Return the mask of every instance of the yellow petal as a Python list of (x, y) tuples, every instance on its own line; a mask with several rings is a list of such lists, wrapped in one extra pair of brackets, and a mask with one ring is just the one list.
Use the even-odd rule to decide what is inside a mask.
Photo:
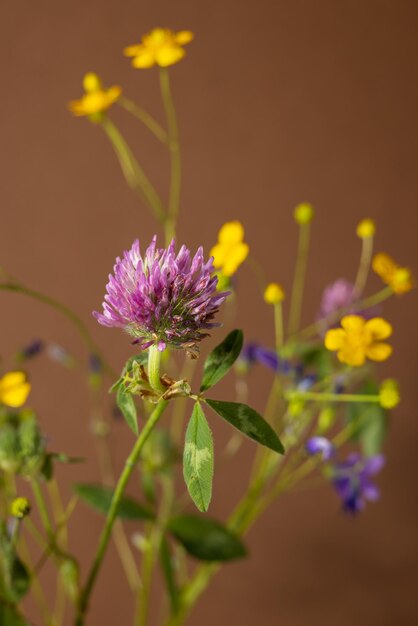
[(342, 362), (354, 367), (358, 367), (363, 365), (365, 361), (366, 357), (364, 350), (360, 348), (354, 348), (350, 346), (345, 347), (337, 353), (337, 358)]
[(142, 44), (137, 44), (135, 45), (131, 45), (124, 48), (123, 53), (126, 56), (130, 57), (134, 57), (139, 55), (144, 52), (145, 48)]
[(242, 242), (244, 238), (244, 229), (242, 225), (239, 221), (232, 221), (224, 224), (221, 228), (219, 232), (218, 237), (219, 243), (231, 245), (237, 244)]
[(194, 38), (194, 33), (190, 31), (186, 30), (182, 31), (180, 31), (176, 33), (175, 34), (175, 40), (177, 44), (181, 45), (185, 45), (191, 42)]
[(226, 259), (222, 268), (223, 274), (228, 277), (233, 275), (246, 258), (249, 252), (249, 246), (245, 243), (241, 243), (234, 246), (228, 253)]
[(396, 271), (397, 266), (393, 258), (385, 253), (379, 253), (374, 256), (372, 263), (372, 267), (374, 271), (378, 274), (380, 278), (386, 282), (390, 280), (392, 275), (394, 271)]
[(224, 246), (220, 244), (216, 244), (211, 250), (209, 255), (214, 257), (214, 261), (213, 263), (215, 268), (219, 268), (222, 267), (225, 262), (228, 249)]
[(160, 46), (167, 41), (173, 40), (173, 33), (168, 29), (160, 28), (156, 28), (147, 34), (143, 36), (142, 40), (145, 46)]
[(175, 45), (168, 45), (162, 47), (158, 50), (157, 50), (155, 55), (157, 64), (162, 67), (167, 67), (172, 65), (180, 61), (186, 54), (183, 48), (179, 46)]
[(9, 372), (0, 379), (0, 401), (8, 406), (15, 408), (22, 406), (25, 402), (32, 386), (27, 381), (26, 376), (23, 372), (17, 371), (13, 372)]
[(361, 329), (364, 327), (365, 321), (363, 317), (356, 315), (349, 315), (342, 318), (341, 323), (342, 327), (349, 332), (362, 330)]
[(386, 339), (391, 336), (392, 332), (392, 327), (387, 321), (382, 318), (376, 317), (366, 322), (365, 327), (372, 335), (373, 340), (381, 340)]
[(152, 51), (142, 48), (141, 52), (133, 58), (132, 62), (132, 66), (139, 69), (145, 69), (151, 67), (156, 64), (156, 59), (155, 55)]
[(384, 361), (389, 358), (393, 351), (392, 347), (388, 344), (378, 342), (380, 343), (375, 343), (368, 347), (366, 351), (366, 354), (369, 359), (376, 361)]
[(346, 332), (342, 329), (331, 329), (326, 332), (324, 344), (327, 349), (332, 351), (339, 350), (342, 346), (344, 342), (346, 337)]
[(391, 280), (390, 285), (395, 293), (400, 294), (406, 293), (413, 289), (414, 283), (411, 271), (407, 268), (402, 267), (398, 267), (394, 272)]

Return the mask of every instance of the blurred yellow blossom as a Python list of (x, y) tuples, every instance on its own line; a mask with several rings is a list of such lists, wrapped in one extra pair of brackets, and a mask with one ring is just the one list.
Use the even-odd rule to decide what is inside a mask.
[(379, 401), (381, 406), (386, 409), (392, 409), (398, 405), (400, 401), (400, 397), (399, 390), (397, 382), (393, 379), (387, 379), (382, 382), (379, 391)]
[(372, 264), (373, 269), (378, 276), (397, 294), (402, 294), (411, 290), (414, 287), (412, 274), (409, 268), (399, 266), (392, 257), (385, 253), (379, 253), (374, 256)]
[(31, 387), (24, 372), (20, 371), (13, 371), (4, 375), (0, 380), (0, 402), (10, 407), (16, 408), (21, 406), (25, 403), (30, 391)]
[(29, 500), (24, 497), (16, 497), (12, 502), (10, 508), (10, 512), (12, 516), (18, 519), (22, 519), (29, 514), (31, 510), (31, 506)]
[(356, 230), (357, 236), (361, 239), (368, 239), (373, 237), (375, 233), (376, 229), (375, 223), (372, 219), (366, 218), (361, 220), (358, 225)]
[(269, 283), (266, 288), (264, 292), (264, 299), (266, 303), (274, 305), (278, 304), (284, 300), (285, 294), (283, 288), (277, 283)]
[(155, 65), (162, 67), (167, 67), (178, 62), (184, 57), (186, 53), (183, 46), (191, 42), (195, 35), (190, 31), (184, 31), (174, 32), (169, 29), (156, 28), (142, 37), (141, 43), (129, 46), (124, 49), (124, 56), (133, 57), (132, 63), (133, 67), (141, 69), (149, 68)]
[(101, 80), (97, 74), (90, 72), (85, 75), (83, 81), (83, 86), (85, 90), (85, 94), (78, 100), (70, 101), (68, 105), (69, 110), (76, 116), (88, 116), (93, 121), (100, 121), (104, 112), (120, 98), (122, 91), (119, 86), (113, 86), (104, 90)]
[(392, 354), (392, 347), (388, 344), (381, 341), (391, 336), (392, 332), (392, 327), (388, 322), (381, 318), (377, 317), (367, 321), (363, 317), (356, 315), (349, 315), (342, 318), (341, 323), (341, 328), (328, 330), (325, 336), (325, 347), (329, 350), (337, 352), (337, 356), (340, 362), (353, 366), (362, 366), (367, 358), (376, 361), (384, 361)]
[(243, 241), (244, 237), (244, 229), (242, 225), (239, 221), (232, 221), (224, 224), (218, 234), (218, 243), (210, 250), (210, 256), (214, 256), (214, 267), (221, 272), (224, 276), (229, 277), (233, 275), (249, 254), (249, 246)]
[(301, 225), (307, 224), (311, 222), (314, 216), (314, 210), (312, 205), (308, 203), (301, 203), (295, 208), (294, 213), (294, 217), (297, 223)]

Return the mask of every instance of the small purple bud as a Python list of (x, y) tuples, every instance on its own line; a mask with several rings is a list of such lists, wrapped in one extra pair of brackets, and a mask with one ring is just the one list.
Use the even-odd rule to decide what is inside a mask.
[(308, 454), (313, 455), (320, 454), (323, 461), (327, 461), (334, 456), (335, 452), (335, 448), (333, 444), (326, 438), (321, 436), (317, 436), (309, 439), (306, 444), (305, 448)]

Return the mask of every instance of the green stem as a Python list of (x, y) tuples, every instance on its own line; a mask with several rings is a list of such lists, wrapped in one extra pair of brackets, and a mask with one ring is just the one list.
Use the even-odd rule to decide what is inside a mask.
[(278, 358), (280, 358), (280, 350), (283, 344), (283, 313), (282, 302), (274, 304), (274, 312), (275, 334), (275, 340), (276, 350)]
[(359, 298), (362, 294), (366, 285), (371, 263), (373, 251), (373, 237), (370, 237), (362, 239), (362, 248), (360, 262), (355, 282), (354, 291), (355, 297)]
[(289, 392), (288, 397), (293, 395), (298, 398), (309, 400), (314, 400), (326, 402), (369, 402), (374, 403), (379, 402), (379, 395), (363, 394), (340, 394), (332, 393), (310, 392)]
[(126, 462), (115, 489), (110, 507), (107, 516), (104, 528), (101, 535), (96, 555), (85, 585), (81, 593), (75, 625), (82, 626), (85, 621), (85, 616), (91, 595), (108, 546), (113, 526), (116, 519), (120, 502), (124, 494), (127, 485), (133, 471), (139, 459), (142, 450), (149, 436), (159, 420), (168, 403), (167, 401), (160, 400), (145, 424)]
[(118, 104), (142, 122), (154, 135), (158, 140), (165, 144), (168, 143), (169, 138), (167, 133), (157, 121), (144, 109), (125, 97), (119, 98)]
[(140, 165), (133, 155), (124, 138), (116, 126), (106, 116), (102, 122), (102, 126), (108, 137), (117, 155), (127, 182), (130, 187), (140, 192), (143, 196), (147, 204), (154, 214), (157, 219), (163, 224), (166, 219), (166, 213), (162, 202), (156, 190)]
[(300, 225), (298, 249), (296, 265), (292, 290), (289, 320), (289, 335), (296, 333), (299, 328), (301, 316), (305, 278), (306, 274), (309, 248), (310, 232), (310, 223)]
[(161, 393), (165, 390), (161, 382), (160, 377), (161, 350), (159, 350), (157, 345), (152, 345), (148, 350), (148, 372), (149, 382), (152, 388), (157, 392)]
[(167, 246), (175, 234), (176, 224), (180, 208), (181, 178), (181, 157), (178, 125), (176, 112), (170, 86), (169, 71), (165, 68), (160, 68), (160, 89), (167, 122), (171, 163), (170, 189), (169, 193), (168, 216), (165, 226), (166, 240)]

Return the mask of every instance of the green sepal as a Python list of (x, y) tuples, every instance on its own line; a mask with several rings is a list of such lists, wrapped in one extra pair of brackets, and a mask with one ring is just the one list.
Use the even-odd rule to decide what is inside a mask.
[(205, 360), (203, 375), (200, 391), (202, 392), (212, 387), (224, 377), (230, 369), (238, 357), (242, 349), (243, 343), (243, 332), (237, 329), (230, 332), (222, 342), (212, 350)]
[(131, 393), (125, 389), (126, 388), (122, 385), (118, 387), (116, 395), (116, 402), (127, 424), (136, 436), (139, 436), (138, 422), (135, 402)]
[(217, 400), (205, 399), (205, 402), (219, 415), (246, 436), (280, 454), (284, 454), (284, 448), (280, 440), (275, 432), (272, 428), (260, 414), (250, 407), (242, 403), (217, 401)]
[(247, 555), (247, 550), (241, 539), (234, 533), (221, 523), (213, 519), (206, 516), (190, 515), (180, 515), (170, 520), (168, 524), (168, 528), (190, 555), (200, 560), (207, 561), (227, 561), (244, 557)]
[[(90, 484), (76, 484), (73, 488), (75, 492), (82, 500), (96, 510), (102, 513), (107, 514), (110, 508), (114, 493), (114, 489), (110, 487)], [(148, 509), (140, 503), (125, 495), (120, 502), (117, 513), (117, 517), (124, 519), (137, 520), (150, 520), (155, 518), (154, 514)]]
[(201, 405), (197, 402), (194, 406), (192, 414), (186, 430), (185, 443), (183, 458), (183, 475), (189, 493), (196, 506), (200, 511), (204, 512), (208, 509), (212, 494), (212, 486), (214, 467), (214, 455), (212, 434)]

